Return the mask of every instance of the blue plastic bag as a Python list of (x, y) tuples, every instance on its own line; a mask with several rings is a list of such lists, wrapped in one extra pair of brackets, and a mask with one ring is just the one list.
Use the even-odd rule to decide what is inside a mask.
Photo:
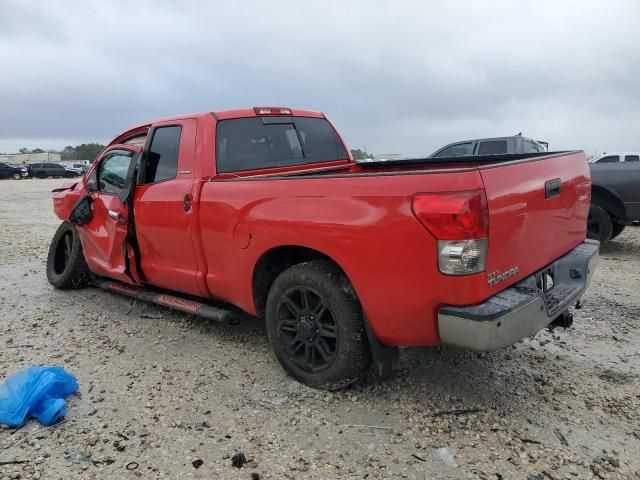
[(18, 427), (23, 424), (27, 416), (33, 417), (46, 426), (52, 425), (66, 416), (66, 404), (65, 397), (78, 391), (79, 387), (75, 376), (67, 372), (61, 367), (34, 366), (17, 372), (8, 378), (0, 387), (0, 423), (13, 427)]

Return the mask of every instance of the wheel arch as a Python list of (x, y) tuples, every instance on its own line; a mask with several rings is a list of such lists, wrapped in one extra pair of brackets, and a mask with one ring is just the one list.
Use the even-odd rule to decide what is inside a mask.
[(330, 262), (340, 270), (348, 280), (356, 298), (355, 290), (351, 281), (344, 268), (334, 259), (325, 253), (313, 248), (296, 245), (282, 245), (273, 247), (263, 253), (258, 259), (254, 267), (252, 275), (252, 291), (254, 304), (258, 316), (263, 317), (265, 310), (267, 297), (270, 289), (277, 276), (290, 267), (294, 265), (309, 261), (318, 260), (324, 260)]
[(591, 202), (598, 205), (608, 212), (615, 219), (620, 219), (624, 220), (626, 217), (626, 211), (623, 203), (617, 195), (609, 190), (601, 186), (593, 185), (592, 188), (592, 193)]

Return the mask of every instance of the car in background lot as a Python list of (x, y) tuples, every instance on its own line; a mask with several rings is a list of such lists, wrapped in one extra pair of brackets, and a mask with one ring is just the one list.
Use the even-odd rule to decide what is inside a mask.
[(75, 176), (79, 176), (83, 175), (83, 171), (81, 167), (77, 167), (74, 165), (63, 165), (66, 170), (71, 173)]
[(5, 163), (0, 163), (0, 179), (7, 178), (12, 178), (15, 180), (19, 180), (28, 176), (28, 172), (26, 167), (20, 165), (16, 165)]
[(589, 160), (589, 164), (604, 163), (609, 163), (632, 162), (640, 162), (640, 152), (611, 152), (593, 158)]
[(77, 170), (58, 163), (34, 163), (29, 166), (29, 173), (31, 177), (38, 178), (46, 178), (51, 177), (58, 178), (62, 177), (69, 178), (80, 176), (82, 174)]
[(548, 143), (531, 139), (518, 134), (513, 136), (480, 139), (461, 141), (449, 144), (441, 148), (432, 154), (431, 157), (440, 158), (470, 156), (493, 155), (516, 154), (526, 154), (544, 152), (548, 150)]
[(590, 164), (592, 184), (592, 195), (587, 227), (589, 238), (596, 239), (603, 244), (621, 234), (626, 226), (640, 222), (640, 162), (627, 160), (622, 162), (599, 162)]
[(90, 164), (80, 163), (74, 163), (72, 166), (73, 169), (77, 170), (83, 175), (88, 171), (91, 165)]

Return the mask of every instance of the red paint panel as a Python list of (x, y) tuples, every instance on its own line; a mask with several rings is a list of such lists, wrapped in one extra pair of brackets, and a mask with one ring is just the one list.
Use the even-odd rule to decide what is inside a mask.
[(137, 186), (134, 195), (134, 212), (137, 238), (141, 255), (141, 272), (147, 283), (164, 288), (194, 295), (203, 295), (196, 279), (198, 267), (192, 239), (192, 220), (194, 209), (185, 211), (184, 204), (185, 197), (190, 196), (193, 205), (192, 191), (194, 182), (194, 158), (197, 123), (195, 119), (184, 119), (153, 124), (151, 128), (165, 126), (182, 125), (179, 149), (178, 172), (175, 178), (157, 183)]
[[(125, 272), (126, 268), (125, 255), (125, 242), (127, 231), (128, 210), (116, 196), (100, 192), (91, 192), (90, 194), (94, 200), (92, 205), (93, 217), (88, 224), (77, 228), (83, 247), (86, 262), (90, 269), (98, 275), (104, 276), (126, 282), (132, 282)], [(119, 218), (115, 219), (109, 215), (109, 211), (118, 213)]]
[[(542, 268), (584, 241), (586, 234), (586, 222), (589, 208), (591, 187), (589, 170), (583, 152), (534, 161), (481, 170), (489, 208), (489, 246), (486, 273), (506, 271), (518, 265), (519, 274), (492, 288), (497, 292)], [(545, 199), (545, 182), (560, 177), (561, 185), (560, 195)]]
[[(254, 314), (252, 279), (254, 265), (263, 254), (273, 248), (285, 245), (304, 246), (321, 252), (333, 259), (344, 269), (354, 286), (374, 331), (380, 340), (391, 345), (438, 345), (438, 339), (435, 322), (435, 308), (441, 303), (456, 301), (474, 303), (481, 301), (486, 291), (482, 274), (459, 278), (444, 278), (437, 271), (435, 241), (416, 219), (411, 210), (412, 194), (423, 191), (475, 190), (482, 186), (477, 170), (448, 175), (432, 174), (397, 176), (380, 176), (247, 181), (215, 181), (204, 184), (201, 199), (201, 232), (208, 269), (207, 282), (211, 293)], [(239, 249), (233, 237), (235, 226), (241, 222), (251, 231), (251, 242), (246, 250)]]

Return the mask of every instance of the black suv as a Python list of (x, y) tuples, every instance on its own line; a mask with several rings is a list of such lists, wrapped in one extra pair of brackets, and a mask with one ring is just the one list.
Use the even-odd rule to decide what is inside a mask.
[(27, 170), (25, 167), (17, 166), (5, 163), (0, 163), (0, 178), (12, 178), (15, 180), (19, 180), (27, 176)]
[(62, 177), (71, 178), (79, 175), (78, 173), (65, 167), (64, 165), (55, 163), (34, 163), (29, 166), (29, 170), (31, 177), (40, 178), (54, 177), (55, 178)]

